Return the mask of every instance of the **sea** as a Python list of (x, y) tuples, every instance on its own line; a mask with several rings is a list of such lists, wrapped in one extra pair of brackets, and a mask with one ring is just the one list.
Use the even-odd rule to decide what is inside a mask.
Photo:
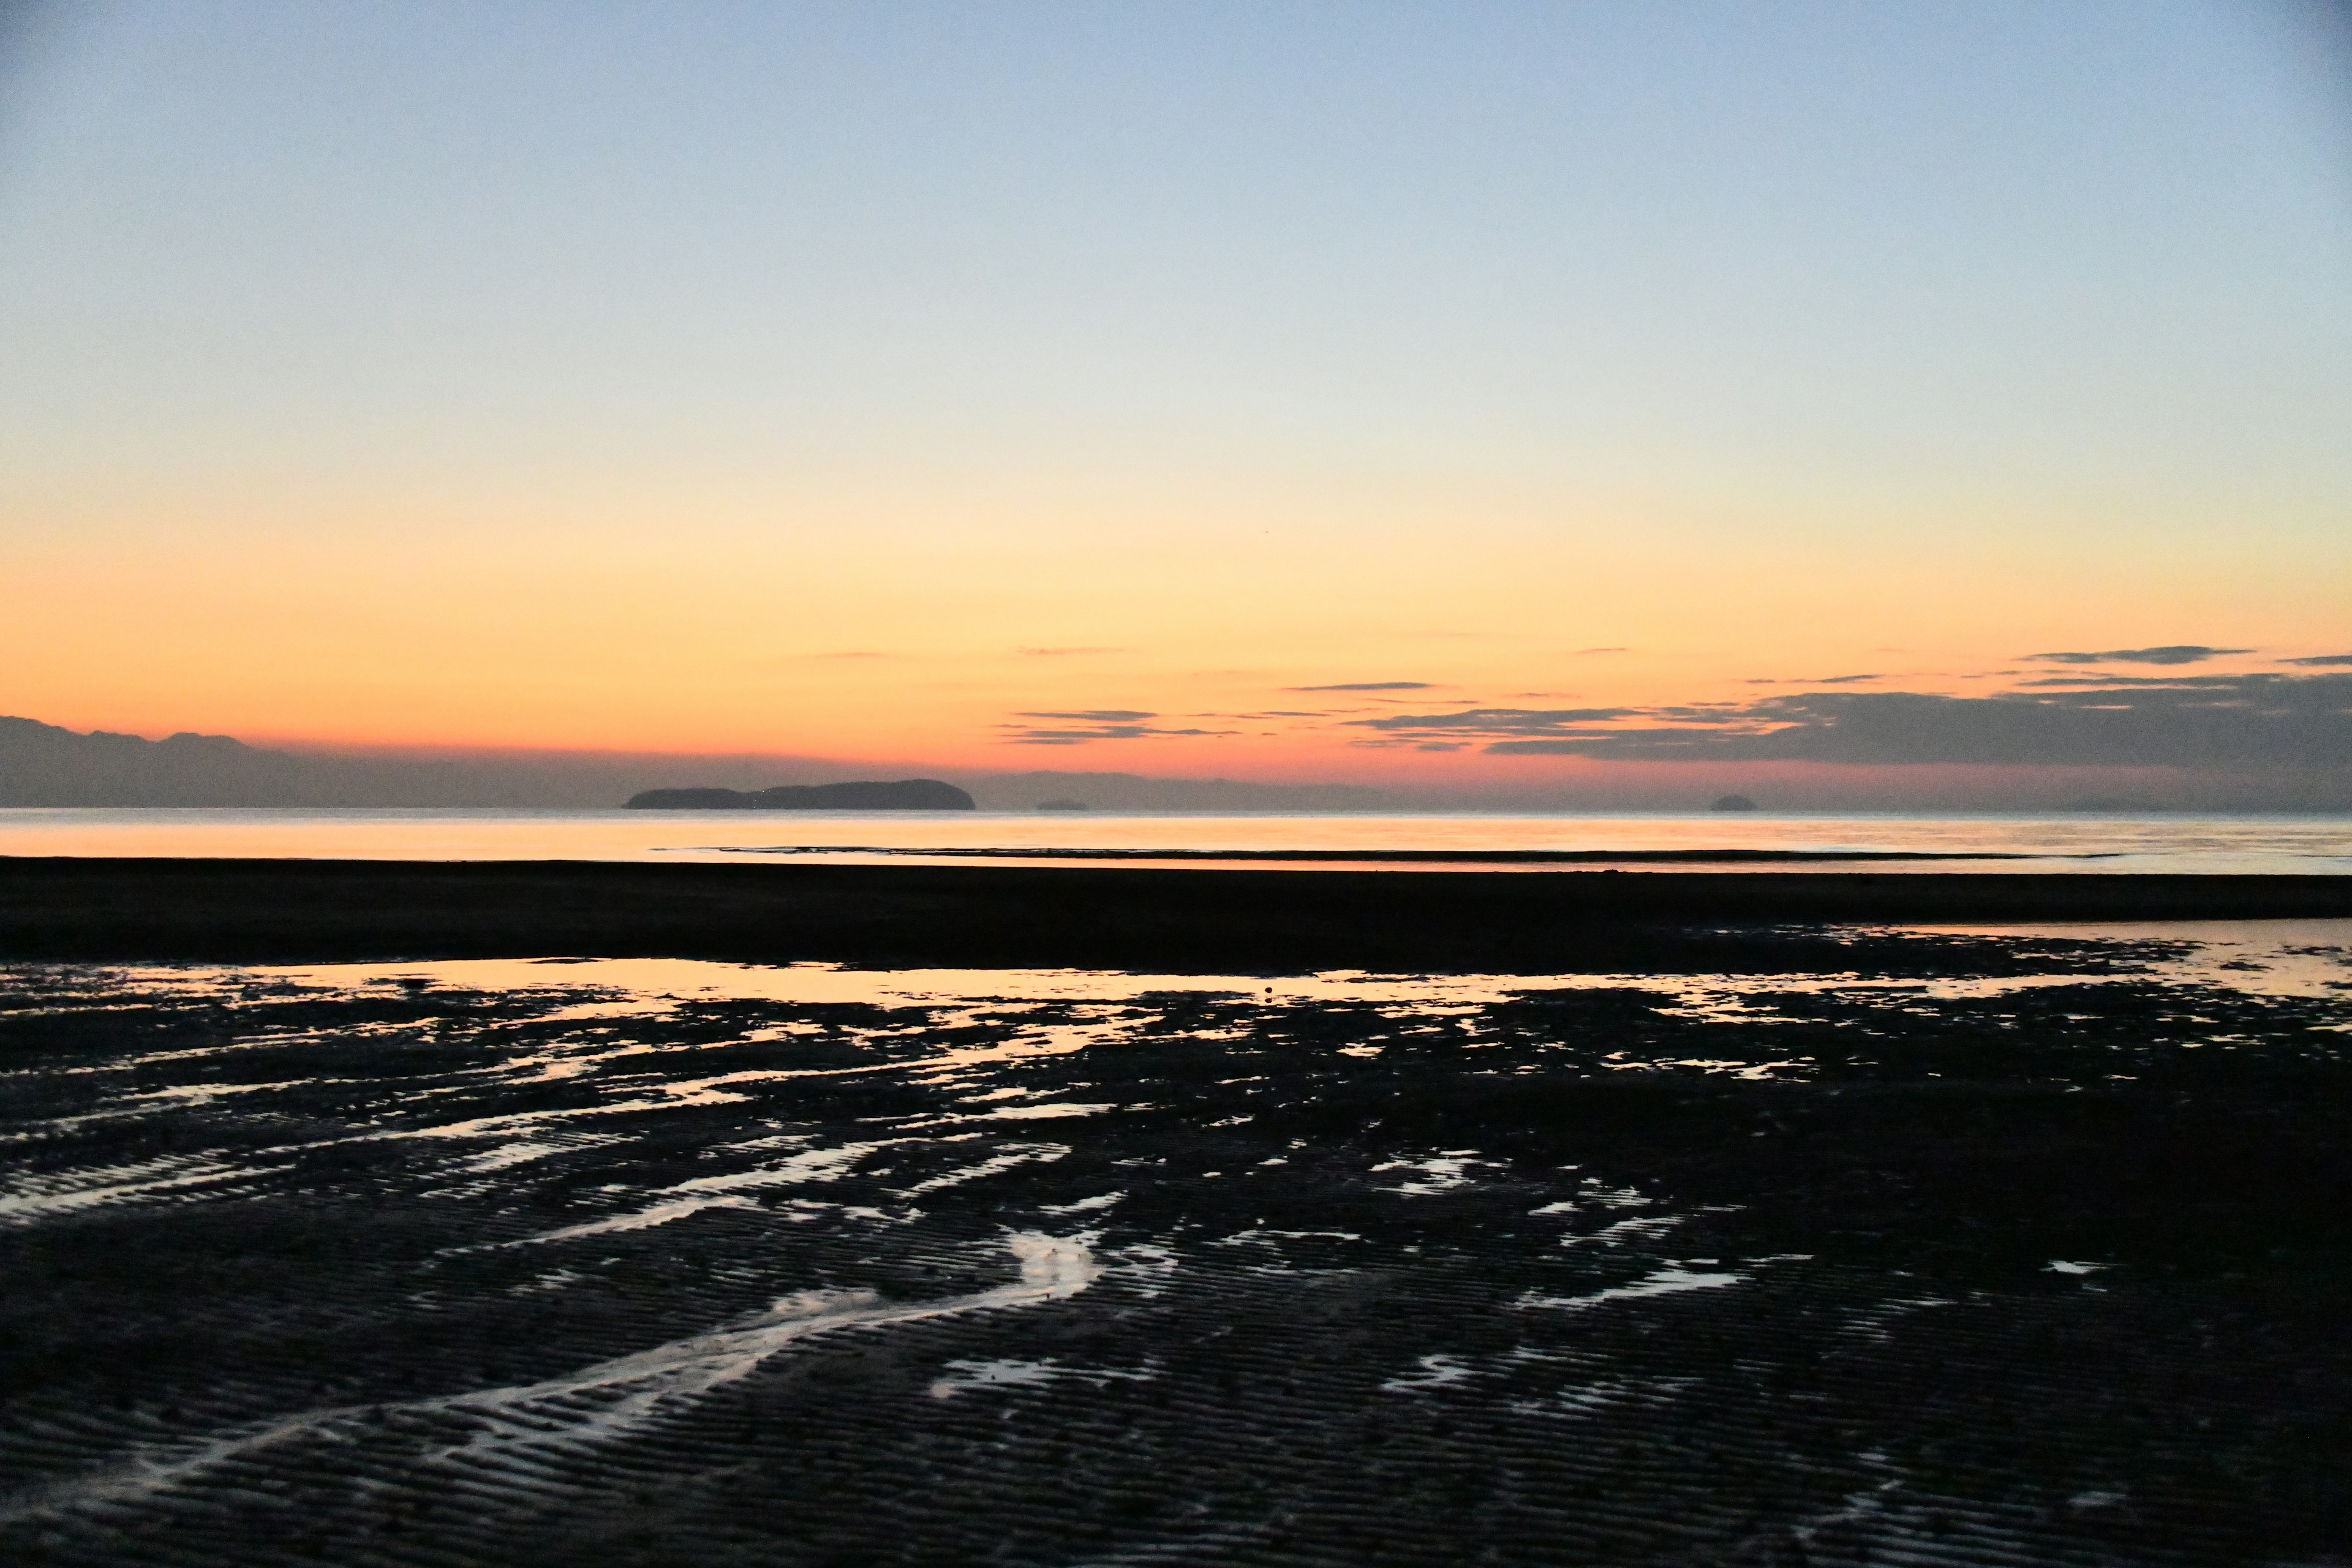
[(1530, 873), (1601, 867), (1730, 872), (1773, 868), (1802, 857), (1817, 870), (2352, 874), (2352, 815), (1621, 813), (972, 812), (771, 812), (509, 809), (132, 808), (0, 808), (0, 856), (345, 858), (407, 860), (793, 861), (873, 863), (1181, 864), (1204, 868), (1290, 863), (1303, 869), (1399, 866), (1434, 872), (1499, 869)]

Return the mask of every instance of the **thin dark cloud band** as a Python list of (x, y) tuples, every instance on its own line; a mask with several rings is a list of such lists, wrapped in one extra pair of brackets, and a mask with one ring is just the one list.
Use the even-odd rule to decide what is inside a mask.
[(2200, 645), (2168, 645), (2133, 649), (2048, 652), (2020, 656), (2027, 661), (2068, 664), (2136, 663), (2166, 666), (2182, 665), (2206, 661), (2215, 658), (2250, 654), (2257, 650), (2247, 648), (2217, 647)]

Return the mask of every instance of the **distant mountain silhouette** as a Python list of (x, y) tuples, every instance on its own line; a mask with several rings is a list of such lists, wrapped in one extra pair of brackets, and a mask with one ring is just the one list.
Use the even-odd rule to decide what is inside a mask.
[(974, 810), (973, 798), (962, 789), (938, 780), (910, 779), (892, 782), (860, 781), (815, 785), (789, 785), (751, 792), (716, 788), (658, 789), (639, 793), (626, 803), (635, 809), (809, 810)]
[(306, 804), (313, 784), (305, 759), (247, 746), (229, 737), (182, 732), (159, 742), (101, 731), (82, 734), (27, 719), (0, 717), (0, 805), (36, 806), (279, 805)]
[(781, 777), (823, 775), (842, 764), (817, 758), (772, 754), (694, 757), (626, 752), (480, 751), (452, 755), (385, 753), (302, 754), (253, 747), (226, 737), (183, 733), (160, 741), (100, 731), (86, 734), (25, 718), (0, 717), (0, 807), (107, 807), (603, 808), (690, 769), (719, 784), (753, 785)]

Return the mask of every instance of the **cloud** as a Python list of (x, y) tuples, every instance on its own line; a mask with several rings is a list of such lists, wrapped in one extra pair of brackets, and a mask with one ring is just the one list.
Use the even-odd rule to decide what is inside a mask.
[(1004, 737), (1008, 743), (1039, 745), (1070, 745), (1099, 741), (1125, 741), (1152, 738), (1232, 735), (1234, 731), (1214, 731), (1193, 728), (1173, 729), (1129, 725), (1106, 725), (1076, 729), (1048, 729), (1006, 726), (1013, 732)]
[(1155, 712), (1126, 710), (1019, 712), (1015, 719), (1056, 721), (1062, 723), (1051, 726), (1008, 722), (998, 727), (1010, 732), (1003, 738), (1010, 743), (1038, 745), (1074, 745), (1097, 741), (1123, 741), (1179, 736), (1192, 737), (1231, 734), (1236, 731), (1185, 728), (1164, 728), (1143, 722), (1160, 717)]
[(2111, 679), (2099, 685), (1967, 697), (1904, 692), (1816, 692), (1761, 698), (1752, 702), (1644, 710), (1636, 723), (1493, 739), (1486, 750), (1503, 754), (1554, 754), (1620, 760), (1796, 761), (1839, 763), (1971, 763), (2331, 769), (2352, 765), (2352, 675), (2254, 675)]
[(2284, 663), (2298, 666), (2352, 667), (2352, 653), (2284, 659)]
[(1625, 647), (1595, 647), (1574, 650), (1570, 657), (1581, 657), (1601, 655), (1611, 655), (1629, 653), (1631, 649)]
[(1063, 657), (1111, 654), (1126, 651), (1122, 648), (1105, 647), (1021, 647), (1016, 648), (1016, 654), (1026, 657)]
[(1431, 689), (1433, 683), (1418, 681), (1377, 681), (1293, 687), (1285, 689), (1301, 692), (1329, 691), (1375, 691)]
[(2110, 650), (2096, 652), (2047, 652), (2019, 657), (2036, 662), (2071, 664), (2135, 663), (2170, 666), (2201, 662), (2214, 658), (2252, 653), (2254, 649), (2213, 647), (2199, 645), (2169, 645), (2145, 648)]
[(2140, 688), (2187, 689), (2198, 686), (2232, 685), (2243, 678), (2236, 676), (2137, 676), (2102, 671), (2095, 674), (2039, 677), (2021, 682), (2022, 689)]
[(1636, 710), (1612, 708), (1548, 710), (1485, 708), (1444, 714), (1400, 714), (1343, 721), (1347, 726), (1370, 729), (1415, 740), (1466, 738), (1489, 740), (1583, 733), (1574, 727), (1622, 717)]
[(1098, 710), (1073, 711), (1024, 711), (1016, 716), (1021, 718), (1113, 722), (1136, 721), (1158, 717), (1157, 713), (1142, 710)]
[(1794, 683), (1818, 685), (1842, 685), (1872, 681), (1884, 679), (1882, 675), (1874, 673), (1863, 674), (1853, 674), (1827, 678), (1816, 678), (1809, 680)]

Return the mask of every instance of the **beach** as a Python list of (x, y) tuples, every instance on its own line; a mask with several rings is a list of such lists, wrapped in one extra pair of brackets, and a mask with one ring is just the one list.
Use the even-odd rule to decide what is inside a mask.
[(1852, 870), (1705, 872), (1328, 870), (887, 865), (268, 861), (21, 858), (0, 859), (0, 953), (21, 958), (301, 962), (333, 958), (663, 955), (761, 962), (824, 960), (881, 964), (1039, 965), (1232, 972), (1340, 968), (1532, 973), (1594, 965), (1636, 970), (1661, 963), (1730, 965), (1748, 927), (1798, 923), (2321, 918), (2352, 914), (2352, 877), (2021, 874)]
[(2339, 1332), (2352, 1232), (2352, 930), (2338, 881), (1795, 872), (1462, 873), (959, 867), (16, 862), (0, 864), (0, 1269), (14, 1286), (0, 1307), (0, 1551), (37, 1563), (1604, 1563), (2325, 1562), (2347, 1542), (2352, 1364)]

